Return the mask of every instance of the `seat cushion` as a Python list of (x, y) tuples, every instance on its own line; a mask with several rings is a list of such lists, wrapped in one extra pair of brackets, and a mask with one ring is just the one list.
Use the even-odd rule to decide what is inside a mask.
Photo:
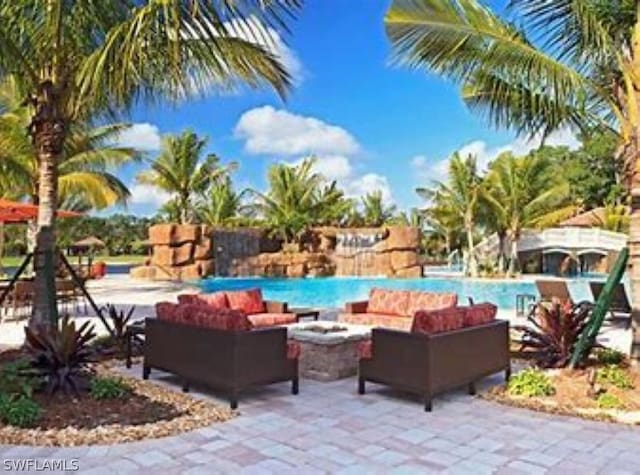
[(453, 307), (457, 305), (458, 295), (454, 293), (438, 293), (418, 291), (410, 291), (407, 308), (407, 315), (412, 316), (419, 310), (434, 310)]
[(359, 359), (373, 359), (373, 345), (371, 340), (366, 340), (358, 343), (357, 348), (357, 354)]
[(229, 306), (225, 292), (215, 292), (213, 293), (183, 294), (178, 295), (178, 301), (182, 304), (201, 304), (209, 306), (210, 308), (217, 309), (229, 308)]
[(264, 312), (265, 308), (264, 300), (263, 299), (261, 289), (255, 288), (257, 289), (253, 289), (238, 291), (229, 291), (225, 292), (227, 298), (228, 304), (231, 309), (242, 311), (248, 315)]
[(490, 302), (476, 304), (471, 306), (465, 307), (464, 317), (464, 326), (467, 327), (489, 323), (496, 319), (497, 312), (497, 306), (491, 303)]
[(299, 359), (301, 352), (301, 347), (299, 343), (294, 341), (287, 341), (287, 359), (294, 360), (295, 360)]
[(246, 316), (251, 323), (254, 328), (259, 328), (280, 325), (290, 324), (296, 322), (296, 315), (291, 313), (258, 313)]
[(416, 312), (411, 329), (412, 332), (421, 333), (429, 335), (439, 333), (461, 329), (464, 325), (464, 319), (465, 309), (461, 307), (453, 307), (451, 308), (428, 311), (421, 311)]
[(387, 315), (408, 316), (407, 310), (409, 299), (409, 292), (400, 290), (392, 290), (377, 288), (373, 288), (370, 293), (367, 309), (367, 313), (374, 313)]
[(386, 315), (371, 313), (359, 313), (355, 314), (343, 313), (338, 315), (338, 321), (345, 323), (364, 325), (401, 330), (405, 331), (409, 331), (411, 327), (413, 319), (410, 317), (402, 317), (395, 315)]

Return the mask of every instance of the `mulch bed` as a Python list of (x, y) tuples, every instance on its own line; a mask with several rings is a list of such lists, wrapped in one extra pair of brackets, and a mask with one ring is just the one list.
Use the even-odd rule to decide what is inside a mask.
[(102, 375), (109, 375), (121, 378), (131, 387), (131, 393), (122, 399), (95, 401), (87, 394), (76, 396), (57, 394), (53, 396), (38, 393), (34, 398), (43, 406), (43, 412), (36, 428), (21, 428), (0, 424), (0, 444), (51, 446), (70, 446), (104, 444), (113, 444), (174, 435), (228, 420), (235, 416), (235, 412), (207, 401), (196, 399), (175, 389), (168, 389), (154, 383), (124, 376), (113, 372), (104, 365), (96, 369)]
[(606, 392), (619, 398), (625, 405), (625, 409), (599, 409), (594, 399), (588, 395), (589, 386), (587, 376), (587, 370), (551, 370), (546, 373), (551, 379), (555, 389), (555, 395), (544, 397), (527, 397), (510, 395), (505, 386), (495, 387), (484, 393), (480, 394), (482, 398), (511, 406), (529, 409), (542, 412), (579, 417), (586, 419), (636, 425), (640, 425), (640, 372), (634, 368), (627, 368), (627, 373), (635, 388), (625, 390), (617, 388), (611, 385), (606, 385)]

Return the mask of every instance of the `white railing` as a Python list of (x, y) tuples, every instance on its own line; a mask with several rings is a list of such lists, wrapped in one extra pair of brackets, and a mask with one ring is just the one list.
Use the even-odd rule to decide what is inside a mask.
[[(518, 244), (518, 252), (541, 250), (552, 248), (558, 249), (577, 250), (594, 249), (608, 251), (618, 251), (626, 246), (628, 238), (626, 234), (618, 233), (595, 228), (552, 228), (541, 231), (528, 230), (524, 232)], [(484, 254), (492, 254), (497, 253), (499, 241), (495, 233), (478, 244), (475, 251)], [(504, 248), (508, 249), (508, 241)]]

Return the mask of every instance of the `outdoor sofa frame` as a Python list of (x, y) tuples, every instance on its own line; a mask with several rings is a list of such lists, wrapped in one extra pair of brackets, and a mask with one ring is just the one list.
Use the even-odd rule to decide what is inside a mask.
[(246, 331), (236, 331), (212, 329), (148, 318), (145, 324), (145, 334), (143, 378), (147, 379), (152, 369), (158, 369), (172, 373), (181, 378), (183, 391), (187, 392), (192, 384), (201, 384), (223, 391), (228, 397), (232, 409), (237, 409), (239, 394), (247, 389), (279, 382), (292, 381), (292, 394), (298, 394), (298, 360), (287, 358), (287, 329), (282, 327), (263, 328)]
[(505, 379), (509, 379), (511, 372), (509, 353), (509, 321), (497, 320), (489, 323), (431, 335), (378, 328), (372, 329), (372, 358), (359, 360), (358, 394), (365, 394), (365, 381), (388, 385), (396, 389), (421, 396), (427, 412), (432, 410), (432, 397), (451, 389), (467, 386), (470, 394), (475, 394), (477, 381), (485, 377), (501, 371), (505, 371)]

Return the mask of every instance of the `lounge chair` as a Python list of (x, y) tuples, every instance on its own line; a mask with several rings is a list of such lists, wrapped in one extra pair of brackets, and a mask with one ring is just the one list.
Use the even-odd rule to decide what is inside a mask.
[[(625, 287), (623, 283), (620, 283), (614, 287), (611, 303), (609, 310), (609, 314), (612, 320), (616, 319), (625, 320), (627, 321), (627, 328), (629, 328), (631, 324), (631, 316), (632, 308), (627, 295)], [(597, 282), (591, 281), (589, 285), (595, 302), (598, 300), (604, 288), (604, 282)]]
[(561, 280), (536, 280), (535, 283), (537, 289), (540, 295), (540, 301), (543, 302), (564, 301), (571, 300), (571, 295), (566, 282)]

